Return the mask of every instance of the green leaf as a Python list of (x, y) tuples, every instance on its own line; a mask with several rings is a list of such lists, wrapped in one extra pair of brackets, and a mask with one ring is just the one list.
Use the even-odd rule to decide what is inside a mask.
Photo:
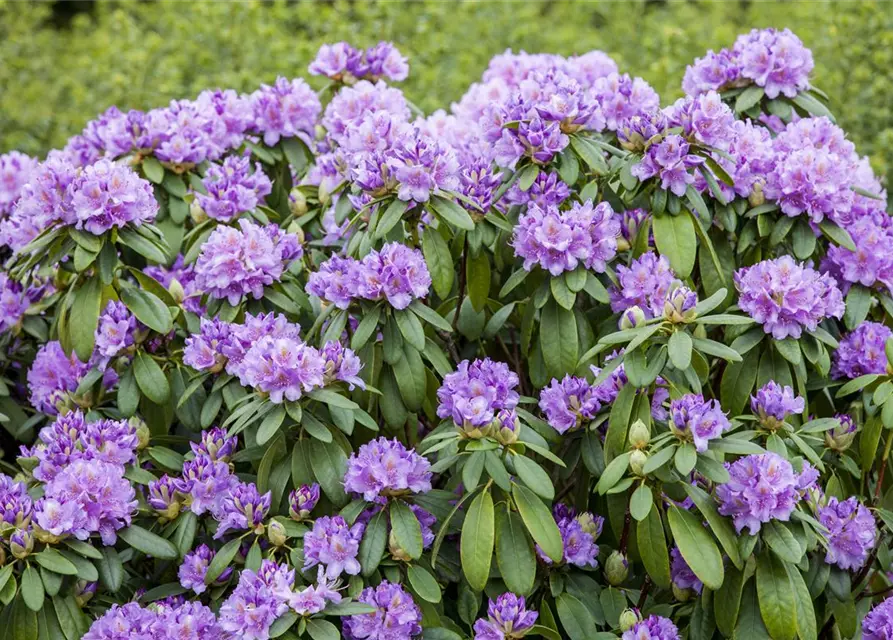
[(72, 345), (77, 356), (83, 363), (89, 361), (93, 352), (95, 341), (95, 332), (98, 324), (102, 295), (102, 285), (99, 277), (95, 276), (90, 278), (75, 292), (70, 314), (69, 330)]
[(358, 351), (364, 347), (377, 329), (382, 310), (380, 305), (375, 305), (363, 315), (358, 325), (351, 338), (351, 347), (354, 351)]
[(685, 483), (685, 490), (694, 502), (701, 514), (706, 520), (719, 541), (723, 549), (732, 561), (734, 565), (740, 569), (744, 566), (737, 543), (738, 537), (729, 520), (720, 515), (717, 509), (715, 501), (701, 488)]
[(517, 455), (511, 458), (519, 477), (524, 483), (528, 487), (536, 494), (547, 500), (552, 500), (555, 496), (554, 488), (547, 472), (538, 464), (532, 460), (522, 455)]
[(35, 609), (29, 601), (26, 595), (23, 586), (23, 598), (18, 599), (11, 607), (11, 611), (8, 623), (0, 632), (9, 634), (6, 637), (10, 640), (38, 640), (39, 636), (38, 617), (36, 612), (41, 610), (43, 602), (43, 590), (41, 584), (41, 607)]
[(757, 378), (757, 369), (759, 361), (759, 351), (752, 349), (745, 354), (741, 362), (730, 363), (725, 369), (720, 385), (721, 406), (728, 409), (733, 416), (740, 414), (746, 405)]
[(870, 290), (860, 285), (854, 285), (850, 289), (846, 297), (846, 306), (843, 320), (848, 329), (853, 330), (865, 320), (869, 312), (872, 300)]
[(475, 311), (479, 312), (483, 310), (489, 295), (491, 276), (491, 269), (489, 259), (485, 251), (480, 251), (477, 256), (468, 256), (466, 263), (466, 272), (467, 292)]
[(576, 136), (571, 136), (571, 145), (576, 152), (590, 168), (598, 175), (606, 175), (609, 171), (609, 167), (602, 151), (583, 138)]
[(817, 626), (815, 610), (812, 597), (800, 571), (795, 565), (785, 564), (785, 568), (793, 588), (795, 604), (797, 632), (800, 640), (817, 640)]
[(421, 241), (423, 254), (431, 277), (434, 290), (441, 299), (446, 299), (449, 295), (453, 285), (455, 269), (454, 269), (452, 256), (448, 245), (444, 239), (437, 230), (429, 226), (422, 233)]
[(560, 532), (547, 507), (532, 491), (518, 484), (513, 484), (512, 489), (512, 495), (519, 514), (525, 526), (533, 539), (553, 562), (560, 562), (563, 557), (563, 544)]
[(693, 222), (689, 216), (681, 215), (675, 216), (667, 214), (653, 216), (654, 240), (660, 254), (666, 256), (677, 275), (681, 278), (686, 278), (690, 275), (695, 263), (697, 247), (697, 238)]
[(560, 379), (567, 373), (575, 371), (578, 357), (578, 346), (577, 325), (574, 313), (550, 301), (542, 310), (540, 330), (540, 343), (542, 347), (543, 357), (548, 375)]
[(783, 523), (776, 521), (771, 521), (764, 524), (761, 530), (763, 540), (767, 543), (771, 550), (783, 561), (795, 564), (799, 562), (802, 557), (805, 550), (800, 545), (797, 540), (787, 527)]
[(652, 508), (653, 502), (652, 490), (645, 484), (641, 484), (632, 495), (630, 499), (630, 513), (635, 520), (639, 522), (646, 519)]
[(332, 623), (320, 618), (311, 618), (307, 620), (307, 632), (313, 640), (340, 640), (341, 634), (337, 627)]
[[(453, 327), (436, 311), (418, 300), (414, 300), (409, 307), (418, 317), (437, 329), (446, 332), (451, 332)], [(425, 346), (423, 344), (419, 351), (423, 351)]]
[(179, 558), (179, 553), (176, 547), (168, 540), (137, 525), (133, 525), (129, 527), (121, 530), (117, 533), (126, 543), (135, 549), (155, 558), (161, 560), (173, 560)]
[(793, 640), (797, 630), (794, 595), (792, 586), (783, 561), (773, 554), (768, 552), (764, 552), (757, 557), (756, 580), (760, 611), (767, 629), (774, 640)]
[(240, 538), (236, 538), (227, 543), (219, 550), (214, 555), (208, 567), (204, 580), (205, 584), (211, 584), (230, 566), (240, 548), (242, 542)]
[(57, 551), (48, 546), (47, 548), (31, 557), (43, 567), (58, 574), (67, 575), (77, 575), (77, 567)]
[(688, 333), (683, 330), (678, 330), (672, 334), (668, 342), (668, 347), (669, 359), (677, 370), (684, 371), (691, 365), (692, 341)]
[(104, 547), (102, 550), (102, 559), (96, 563), (100, 578), (104, 587), (112, 593), (116, 593), (122, 586), (125, 574), (125, 570), (117, 552), (114, 547)]
[(687, 476), (695, 467), (697, 460), (697, 453), (693, 443), (685, 443), (677, 448), (674, 458), (675, 467), (682, 476)]
[(765, 94), (764, 88), (753, 85), (748, 87), (738, 95), (735, 104), (735, 111), (738, 113), (742, 113), (759, 104)]
[(659, 508), (655, 507), (649, 510), (647, 516), (637, 524), (636, 532), (639, 551), (646, 570), (656, 585), (662, 588), (669, 588), (671, 584), (671, 579), (668, 550)]
[(496, 512), (496, 558), (500, 573), (509, 590), (520, 595), (526, 595), (532, 591), (536, 572), (536, 560), (532, 546), (524, 530), (523, 522), (518, 514), (511, 511), (507, 505)]
[(45, 595), (43, 583), (37, 571), (29, 563), (24, 570), (21, 579), (21, 594), (25, 604), (32, 611), (40, 611), (44, 605)]
[(286, 416), (286, 410), (285, 406), (280, 404), (272, 409), (264, 418), (258, 428), (256, 436), (256, 441), (259, 446), (266, 444), (279, 430)]
[(474, 230), (475, 226), (474, 221), (465, 209), (453, 201), (437, 195), (432, 195), (429, 204), (430, 208), (447, 223), (455, 227), (468, 231)]
[(342, 449), (335, 443), (325, 443), (315, 439), (311, 443), (310, 452), (311, 450), (310, 461), (313, 472), (325, 495), (339, 508), (348, 502), (344, 489), (342, 481), (347, 469), (347, 457)]
[(733, 566), (727, 568), (722, 587), (717, 591), (713, 599), (714, 617), (717, 626), (725, 638), (729, 638), (733, 636), (741, 601), (742, 591), (745, 581), (745, 573)]
[(592, 640), (597, 634), (594, 618), (587, 607), (580, 600), (568, 593), (563, 593), (556, 599), (556, 606), (561, 623), (571, 640)]
[(725, 359), (730, 362), (741, 362), (742, 356), (736, 351), (719, 342), (704, 338), (692, 338), (693, 342), (694, 348), (703, 353), (709, 355)]
[(407, 576), (410, 584), (417, 594), (424, 600), (431, 603), (437, 603), (441, 601), (442, 596), (440, 587), (435, 578), (423, 567), (417, 564), (412, 564), (407, 569)]
[(612, 459), (622, 451), (627, 450), (627, 438), (628, 428), (632, 420), (632, 414), (636, 397), (636, 390), (633, 385), (627, 384), (622, 387), (611, 406), (608, 425), (608, 429), (605, 441), (605, 461), (610, 463)]
[(144, 395), (156, 404), (163, 405), (168, 401), (170, 394), (170, 386), (161, 368), (151, 356), (144, 352), (138, 352), (133, 364), (135, 377), (138, 385)]
[(423, 547), (422, 534), (419, 521), (406, 503), (400, 500), (395, 500), (390, 505), (389, 510), (392, 534), (396, 543), (413, 559), (417, 559), (421, 556)]
[(138, 233), (128, 229), (122, 229), (119, 233), (118, 238), (118, 242), (132, 249), (152, 262), (160, 264), (167, 263), (169, 259), (164, 250)]
[(408, 203), (395, 198), (385, 210), (378, 222), (373, 235), (373, 239), (377, 240), (385, 237), (401, 220), (408, 207)]
[(348, 410), (354, 410), (360, 408), (357, 404), (340, 393), (327, 389), (316, 389), (306, 394), (311, 398), (319, 402), (336, 407)]
[(171, 315), (165, 303), (152, 293), (137, 288), (126, 288), (121, 291), (121, 299), (130, 311), (135, 315), (138, 320), (154, 331), (166, 335), (171, 331), (172, 325)]
[(425, 336), (424, 329), (418, 317), (413, 313), (407, 309), (394, 311), (394, 318), (399, 329), (406, 342), (419, 351), (425, 349)]
[(668, 521), (675, 541), (683, 557), (696, 576), (710, 589), (717, 590), (723, 584), (724, 572), (721, 556), (713, 540), (706, 531), (697, 517), (672, 505), (668, 513)]
[(358, 558), (362, 568), (362, 575), (366, 577), (371, 576), (377, 568), (384, 553), (388, 538), (387, 513), (383, 510), (377, 513), (369, 522), (364, 531), (362, 540), (360, 544)]
[(493, 500), (489, 491), (483, 491), (472, 501), (465, 518), (461, 533), (460, 544), (460, 555), (463, 572), (470, 586), (477, 591), (482, 591), (487, 584), (494, 547), (495, 533), (495, 517)]
[(844, 229), (827, 219), (818, 224), (822, 233), (831, 240), (842, 247), (852, 252), (856, 252), (857, 249), (849, 233)]
[(161, 184), (165, 176), (165, 170), (159, 161), (152, 156), (145, 156), (142, 161), (142, 166), (143, 172), (146, 178), (153, 183), (157, 184)]

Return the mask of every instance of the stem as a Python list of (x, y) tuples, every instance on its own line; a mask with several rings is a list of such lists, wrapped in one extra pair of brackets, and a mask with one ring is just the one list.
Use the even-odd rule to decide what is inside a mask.
[(629, 499), (627, 502), (622, 533), (619, 545), (619, 549), (622, 554), (626, 555), (628, 539), (631, 525), (631, 516), (629, 503)]
[(644, 606), (646, 599), (652, 583), (650, 577), (651, 576), (646, 575), (642, 590), (641, 590), (639, 599), (637, 603), (637, 609), (641, 610)]
[(854, 579), (853, 584), (854, 588), (859, 585), (869, 572), (876, 558), (880, 546), (884, 539), (883, 534), (879, 538), (877, 543), (871, 552), (868, 559), (863, 567)]
[(464, 300), (466, 284), (466, 274), (467, 252), (468, 247), (466, 239), (463, 248), (459, 273), (459, 283), (457, 303), (452, 325), (454, 333), (457, 329), (460, 311)]
[(880, 467), (878, 473), (878, 479), (872, 504), (876, 504), (879, 499), (887, 463), (893, 443), (893, 434), (888, 436), (880, 464)]

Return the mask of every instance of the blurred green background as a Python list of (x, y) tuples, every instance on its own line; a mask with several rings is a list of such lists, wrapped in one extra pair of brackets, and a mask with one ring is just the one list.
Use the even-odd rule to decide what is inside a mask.
[(365, 0), (325, 2), (162, 2), (34, 3), (0, 0), (0, 149), (41, 154), (80, 131), (86, 121), (110, 105), (142, 109), (165, 104), (170, 98), (193, 97), (202, 89), (217, 86), (249, 91), (281, 74), (302, 77), (320, 44), (344, 39), (363, 47), (383, 39), (393, 40), (410, 59), (411, 73), (403, 88), (425, 111), (448, 106), (481, 74), (491, 56), (508, 48), (571, 54), (600, 48), (615, 58), (623, 71), (646, 78), (660, 93), (665, 104), (678, 97), (685, 66), (707, 49), (730, 46), (738, 34), (754, 27), (790, 27), (815, 55), (814, 83), (832, 96), (832, 108), (862, 154), (869, 154), (877, 171), (893, 174), (893, 2), (876, 2), (630, 1), (596, 2), (523, 1), (519, 2), (374, 2)]

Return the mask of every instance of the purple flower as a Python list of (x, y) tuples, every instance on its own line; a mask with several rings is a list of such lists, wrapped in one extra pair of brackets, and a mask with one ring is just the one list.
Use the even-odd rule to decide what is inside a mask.
[(271, 506), (271, 493), (267, 492), (261, 495), (254, 483), (240, 483), (231, 489), (231, 493), (223, 500), (221, 514), (213, 514), (219, 523), (214, 539), (221, 539), (229, 530), (255, 530), (262, 529), (262, 524)]
[(397, 197), (404, 201), (427, 202), (432, 192), (436, 190), (455, 190), (459, 188), (459, 163), (454, 150), (450, 147), (424, 135), (418, 135), (411, 138), (401, 139), (388, 162), (389, 169), (397, 183)]
[[(541, 171), (527, 191), (522, 190), (516, 181), (506, 193), (504, 202), (515, 205), (528, 205), (532, 203), (544, 210), (550, 207), (557, 207), (570, 197), (570, 189), (561, 179), (557, 172)], [(498, 188), (501, 181), (497, 178), (495, 183)]]
[(663, 316), (666, 298), (676, 279), (666, 256), (658, 256), (653, 252), (648, 252), (633, 260), (629, 267), (618, 265), (617, 274), (619, 286), (611, 289), (611, 309), (615, 312), (621, 312), (633, 306), (637, 306), (643, 310), (648, 318)]
[(362, 445), (348, 460), (348, 467), (344, 479), (345, 491), (362, 494), (366, 501), (373, 502), (380, 497), (389, 497), (405, 495), (409, 493), (424, 493), (431, 490), (431, 474), (428, 460), (411, 449), (407, 449), (402, 443), (395, 439), (391, 441), (382, 437)]
[(409, 69), (406, 59), (391, 42), (382, 42), (364, 51), (358, 50), (344, 41), (329, 45), (323, 44), (309, 67), (310, 75), (321, 75), (337, 81), (349, 81), (366, 78), (374, 81), (380, 78), (386, 78), (393, 81), (402, 81), (407, 77)]
[(357, 600), (374, 606), (377, 610), (373, 613), (348, 616), (344, 618), (342, 632), (347, 640), (408, 640), (421, 633), (422, 613), (411, 597), (399, 584), (391, 583), (385, 580), (376, 586), (364, 589)]
[(320, 486), (315, 482), (310, 485), (302, 485), (296, 489), (291, 491), (289, 495), (289, 513), (293, 520), (302, 520), (307, 519), (319, 500), (320, 496)]
[(26, 287), (21, 283), (12, 279), (5, 273), (0, 273), (0, 334), (18, 327), (30, 305), (41, 300), (48, 291), (49, 287), (40, 279), (36, 279)]
[(96, 331), (94, 352), (90, 364), (104, 366), (112, 359), (134, 345), (136, 332), (139, 324), (134, 316), (121, 301), (110, 300), (99, 317), (98, 324)]
[(798, 476), (788, 461), (776, 454), (770, 453), (749, 455), (730, 464), (726, 463), (731, 477), (729, 482), (716, 487), (716, 497), (719, 503), (719, 512), (723, 515), (732, 516), (736, 529), (739, 533), (746, 527), (752, 536), (759, 532), (762, 523), (774, 520), (787, 521), (801, 497), (801, 492), (807, 488), (814, 476), (814, 470), (805, 465), (802, 473)]
[(519, 385), (519, 376), (510, 370), (507, 364), (487, 359), (471, 361), (465, 360), (459, 363), (456, 371), (446, 375), (437, 393), (439, 404), (436, 414), (442, 418), (452, 418), (457, 425), (468, 425), (476, 427), (482, 427), (490, 424), (498, 412), (503, 409), (511, 411), (517, 406), (520, 396), (514, 389)]
[(827, 544), (826, 563), (835, 565), (844, 570), (858, 570), (863, 567), (876, 543), (877, 537), (877, 526), (871, 513), (855, 496), (841, 502), (835, 497), (829, 497), (825, 506), (819, 506), (817, 518), (822, 525), (828, 529), (828, 533), (822, 533)]
[(128, 167), (103, 159), (87, 167), (69, 184), (69, 199), (62, 217), (66, 222), (97, 236), (114, 227), (120, 228), (129, 223), (137, 226), (155, 219), (158, 209), (151, 184), (140, 177)]
[(678, 399), (672, 401), (670, 405), (670, 413), (671, 427), (678, 436), (694, 442), (697, 452), (703, 452), (707, 450), (709, 441), (720, 437), (722, 433), (730, 429), (731, 425), (717, 400), (705, 400), (701, 394), (687, 394)]
[(617, 131), (623, 121), (633, 116), (658, 110), (660, 106), (659, 95), (642, 78), (633, 78), (626, 74), (613, 73), (608, 76), (597, 79), (594, 84), (593, 89), (596, 99), (600, 106), (604, 121), (604, 125), (601, 130)]
[(195, 193), (196, 200), (208, 216), (216, 220), (227, 222), (232, 220), (241, 213), (254, 210), (272, 190), (272, 184), (257, 162), (252, 173), (249, 156), (228, 156), (221, 165), (212, 164), (206, 173), (202, 182), (208, 194)]
[(320, 75), (335, 80), (344, 80), (344, 74), (350, 70), (352, 75), (356, 77), (352, 70), (363, 54), (345, 41), (332, 44), (323, 44), (320, 48), (315, 59), (309, 65), (308, 70), (311, 75)]
[(147, 502), (158, 514), (160, 519), (172, 520), (179, 514), (186, 489), (186, 482), (166, 474), (160, 478), (149, 483), (147, 489)]
[(131, 602), (124, 605), (113, 604), (111, 608), (102, 616), (93, 622), (87, 633), (83, 636), (83, 640), (122, 640), (126, 638), (133, 640), (155, 640), (152, 626), (156, 619), (156, 615), (151, 611), (143, 608), (135, 602)]
[(739, 307), (762, 326), (765, 332), (779, 341), (789, 337), (799, 338), (804, 328), (808, 331), (814, 331), (822, 320), (828, 317), (842, 318), (845, 308), (842, 295), (834, 280), (826, 274), (822, 274), (808, 266), (797, 263), (792, 257), (786, 255), (773, 260), (765, 260), (752, 266), (738, 269), (735, 274), (735, 284), (739, 294)]
[(318, 270), (309, 274), (306, 290), (309, 294), (314, 295), (333, 304), (340, 309), (347, 309), (358, 293), (358, 285), (360, 264), (356, 259), (333, 256), (321, 263)]
[(339, 514), (333, 517), (325, 516), (319, 518), (314, 522), (312, 530), (304, 536), (304, 571), (319, 564), (325, 566), (327, 577), (331, 579), (337, 578), (343, 573), (356, 576), (360, 571), (360, 564), (356, 558), (365, 526), (359, 522), (351, 526)]
[(719, 94), (714, 91), (710, 91), (696, 97), (681, 98), (666, 110), (669, 127), (681, 127), (683, 136), (690, 141), (725, 150), (729, 147), (733, 133), (734, 114), (730, 107), (723, 102)]
[(374, 83), (363, 80), (354, 85), (342, 88), (332, 99), (326, 108), (321, 123), (331, 138), (339, 144), (344, 144), (350, 132), (355, 131), (368, 114), (383, 111), (392, 115), (394, 121), (406, 123), (410, 117), (410, 111), (402, 92), (398, 89), (390, 87), (382, 81)]
[(190, 510), (195, 514), (200, 516), (209, 511), (218, 521), (224, 517), (224, 502), (229, 497), (229, 493), (240, 484), (237, 477), (232, 473), (230, 466), (225, 462), (212, 460), (208, 455), (198, 455), (195, 459), (185, 462), (183, 468), (183, 492), (188, 494), (188, 502)]
[(893, 256), (888, 248), (893, 245), (893, 228), (879, 224), (876, 220), (870, 217), (864, 217), (853, 222), (847, 229), (856, 247), (856, 252), (833, 244), (828, 246), (827, 258), (822, 264), (822, 269), (828, 271), (849, 290), (849, 284), (860, 284), (864, 286), (884, 288), (889, 292), (893, 292)]
[(201, 318), (199, 334), (194, 334), (186, 339), (183, 357), (184, 363), (199, 371), (210, 370), (221, 370), (227, 361), (224, 355), (224, 348), (232, 343), (232, 329), (231, 325), (216, 318), (212, 319)]
[(783, 387), (774, 381), (769, 381), (751, 397), (751, 410), (759, 417), (762, 424), (773, 430), (779, 427), (789, 415), (802, 413), (805, 409), (805, 398), (796, 395), (792, 387), (788, 386)]
[(488, 614), (486, 619), (478, 619), (474, 624), (475, 640), (498, 640), (515, 639), (523, 637), (531, 630), (538, 618), (538, 612), (526, 609), (525, 597), (508, 592), (500, 595), (495, 601), (491, 599), (488, 604)]
[(234, 149), (242, 144), (245, 132), (253, 125), (253, 111), (250, 97), (242, 95), (231, 89), (204, 90), (198, 96), (195, 103), (199, 111), (211, 120), (217, 120), (213, 126), (207, 127), (213, 131), (217, 145), (223, 150)]
[(225, 299), (233, 306), (237, 305), (243, 297), (250, 294), (257, 300), (263, 296), (264, 287), (279, 281), (283, 273), (292, 261), (300, 257), (303, 252), (294, 235), (285, 233), (274, 225), (263, 227), (243, 218), (239, 223), (239, 229), (219, 225), (205, 242), (195, 266), (196, 285), (212, 298)]
[(29, 401), (34, 408), (49, 415), (56, 415), (62, 405), (77, 388), (81, 379), (89, 369), (88, 365), (79, 361), (74, 353), (67, 357), (58, 341), (50, 341), (40, 347), (27, 377), (30, 394)]
[[(554, 515), (563, 543), (563, 563), (585, 568), (589, 567), (594, 568), (598, 566), (599, 547), (595, 542), (602, 530), (604, 519), (600, 516), (596, 516), (587, 512), (577, 515), (560, 503), (554, 506)], [(552, 560), (537, 546), (537, 552), (541, 560), (548, 564), (552, 564)]]
[(325, 384), (329, 384), (336, 380), (346, 382), (351, 391), (357, 386), (362, 389), (366, 388), (365, 382), (358, 376), (363, 366), (358, 356), (350, 349), (345, 348), (340, 342), (328, 341), (320, 352), (325, 361)]
[(524, 268), (529, 271), (535, 263), (555, 276), (567, 271), (573, 271), (580, 263), (587, 269), (604, 273), (608, 262), (616, 255), (617, 239), (620, 234), (620, 225), (609, 203), (603, 202), (593, 206), (591, 199), (581, 204), (574, 203), (569, 211), (560, 211), (555, 205), (544, 209), (532, 203), (516, 225), (512, 243), (518, 256), (524, 258)]
[(392, 43), (383, 41), (378, 44), (366, 50), (360, 69), (361, 74), (353, 74), (359, 77), (366, 76), (373, 80), (384, 78), (393, 81), (404, 81), (409, 74), (409, 67), (406, 59)]
[(637, 623), (632, 627), (623, 633), (621, 640), (681, 640), (681, 637), (675, 624), (669, 619), (661, 616), (653, 615)]
[(201, 304), (201, 298), (202, 292), (196, 284), (194, 265), (186, 265), (182, 253), (169, 267), (164, 265), (151, 265), (144, 268), (144, 273), (156, 280), (171, 292), (172, 296), (188, 311), (198, 314), (202, 314), (204, 310)]
[(190, 443), (191, 448), (196, 457), (204, 455), (214, 461), (221, 461), (228, 462), (230, 458), (236, 450), (238, 446), (238, 436), (228, 437), (225, 429), (218, 427), (214, 427), (201, 433), (201, 439), (200, 443)]
[(268, 335), (263, 337), (248, 350), (238, 368), (238, 374), (242, 384), (268, 394), (271, 401), (278, 404), (286, 400), (293, 401), (300, 399), (304, 394), (325, 385), (325, 361), (319, 351), (296, 338), (288, 337), (276, 338)]
[(572, 377), (568, 374), (560, 382), (553, 378), (550, 386), (542, 390), (540, 396), (539, 407), (543, 411), (550, 426), (562, 434), (581, 425), (586, 420), (593, 420), (602, 406), (602, 397), (598, 394), (598, 390), (583, 378)]
[(690, 185), (694, 184), (695, 178), (691, 170), (705, 162), (703, 157), (690, 152), (690, 144), (681, 135), (671, 134), (664, 137), (661, 141), (649, 146), (641, 161), (631, 168), (632, 175), (643, 181), (649, 178), (657, 176), (661, 181), (661, 189), (672, 191), (677, 196), (682, 197)]
[(869, 611), (862, 621), (862, 636), (863, 640), (890, 640), (893, 636), (893, 598), (888, 598)]
[(137, 509), (134, 489), (124, 475), (124, 466), (96, 460), (77, 459), (60, 470), (45, 486), (44, 496), (35, 506), (35, 522), (43, 529), (55, 536), (71, 535), (81, 540), (86, 540), (94, 533), (99, 533), (103, 543), (108, 546), (115, 544), (117, 530), (129, 525)]
[(854, 330), (844, 336), (835, 352), (832, 374), (835, 378), (843, 377), (852, 379), (867, 374), (883, 374), (887, 372), (888, 364), (885, 351), (886, 342), (893, 336), (893, 331), (881, 323), (864, 321)]
[(0, 217), (4, 217), (12, 211), (13, 207), (18, 200), (24, 186), (29, 180), (33, 171), (39, 166), (38, 160), (17, 151), (12, 151), (5, 154), (0, 155)]
[(245, 570), (241, 572), (237, 586), (222, 605), (219, 612), (219, 622), (222, 629), (227, 633), (227, 637), (237, 637), (249, 640), (268, 640), (270, 628), (275, 620), (289, 609), (289, 602), (293, 595), (294, 570), (289, 570), (288, 566), (280, 566), (269, 560), (264, 560), (259, 571)]
[[(215, 555), (214, 551), (205, 544), (201, 544), (193, 550), (186, 554), (178, 570), (178, 577), (181, 585), (199, 595), (206, 591), (205, 577), (209, 566)], [(225, 582), (232, 572), (232, 567), (227, 567), (221, 575), (217, 578), (216, 582)]]
[(279, 76), (273, 86), (263, 84), (251, 97), (255, 117), (254, 129), (263, 136), (264, 143), (270, 146), (276, 145), (281, 138), (299, 137), (308, 143), (312, 140), (314, 128), (321, 109), (321, 104), (316, 94), (303, 79), (290, 80)]
[(679, 589), (684, 590), (691, 589), (700, 594), (703, 588), (703, 584), (690, 568), (677, 547), (675, 545), (671, 550), (671, 575), (673, 586)]
[(704, 57), (696, 59), (693, 64), (687, 67), (682, 84), (682, 88), (687, 95), (694, 96), (711, 91), (721, 91), (736, 84), (740, 75), (740, 68), (736, 56), (729, 49), (722, 49), (717, 53), (709, 49)]
[(0, 522), (19, 527), (23, 527), (29, 524), (31, 517), (33, 505), (32, 500), (27, 492), (27, 486), (22, 482), (17, 482), (0, 472)]
[(772, 28), (765, 29), (753, 29), (749, 34), (738, 36), (733, 49), (739, 65), (741, 77), (751, 80), (758, 86), (763, 87), (768, 98), (773, 99), (782, 94), (790, 98), (809, 88), (809, 76), (814, 66), (812, 54), (803, 44), (799, 38), (788, 29), (780, 31)]

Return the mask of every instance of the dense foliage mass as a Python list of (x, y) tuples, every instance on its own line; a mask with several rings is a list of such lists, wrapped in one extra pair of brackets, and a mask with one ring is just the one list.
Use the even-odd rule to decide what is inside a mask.
[(889, 87), (893, 80), (893, 7), (882, 0), (790, 2), (675, 0), (586, 1), (553, 0), (506, 5), (496, 2), (300, 0), (248, 1), (234, 2), (123, 2), (69, 3), (82, 11), (64, 22), (51, 13), (51, 3), (0, 2), (0, 112), (0, 149), (16, 149), (39, 155), (64, 144), (68, 137), (111, 103), (123, 109), (148, 109), (216, 85), (250, 93), (259, 83), (306, 68), (322, 44), (342, 40), (368, 43), (391, 39), (415, 64), (403, 87), (407, 95), (428, 113), (449, 104), (477, 79), (489, 59), (509, 46), (528, 51), (546, 51), (569, 55), (597, 48), (606, 52), (628, 72), (645, 78), (668, 103), (682, 95), (679, 79), (688, 63), (707, 49), (717, 50), (752, 28), (785, 24), (811, 45), (822, 87), (836, 87), (831, 104), (843, 127), (880, 174), (893, 178), (893, 109), (888, 108)]
[(15, 640), (364, 639), (499, 640), (520, 638), (658, 640), (736, 638), (893, 638), (891, 559), (893, 407), (893, 229), (882, 186), (835, 121), (824, 94), (812, 84), (814, 56), (790, 30), (753, 30), (693, 61), (681, 79), (686, 96), (663, 108), (656, 90), (599, 50), (572, 57), (506, 52), (450, 108), (425, 116), (394, 84), (410, 76), (408, 59), (389, 42), (359, 50), (344, 42), (322, 46), (309, 69), (325, 88), (282, 77), (247, 94), (218, 88), (147, 111), (108, 109), (42, 161), (14, 151), (0, 157), (0, 237), (7, 260), (0, 276), (3, 426), (23, 445), (0, 483), (0, 637)]

